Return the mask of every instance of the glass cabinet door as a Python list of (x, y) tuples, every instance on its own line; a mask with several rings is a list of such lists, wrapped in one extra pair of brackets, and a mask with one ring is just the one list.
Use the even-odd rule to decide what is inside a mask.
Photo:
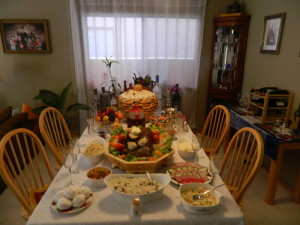
[(241, 91), (243, 79), (243, 74), (247, 42), (248, 30), (251, 16), (232, 16), (218, 17), (213, 19), (214, 24), (213, 35), (213, 40), (209, 73), (207, 97), (207, 112), (209, 112), (212, 107), (217, 104), (228, 106), (236, 105), (238, 103), (237, 98), (238, 95)]
[(240, 26), (221, 26), (217, 27), (214, 48), (214, 53), (212, 73), (211, 82), (212, 87), (232, 90), (236, 90), (236, 68), (237, 58), (239, 47), (240, 30)]

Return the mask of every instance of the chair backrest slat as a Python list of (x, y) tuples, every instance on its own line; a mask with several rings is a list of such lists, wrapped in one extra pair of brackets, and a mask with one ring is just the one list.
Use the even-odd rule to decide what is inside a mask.
[(40, 115), (39, 120), (39, 127), (42, 135), (47, 145), (48, 145), (52, 152), (59, 166), (63, 165), (62, 164), (60, 155), (60, 151), (62, 147), (66, 147), (67, 146), (67, 142), (72, 139), (72, 137), (68, 127), (64, 118), (60, 112), (56, 109), (52, 107), (47, 107), (49, 108), (44, 109)]
[(210, 112), (205, 122), (203, 129), (201, 133), (200, 142), (201, 146), (209, 156), (211, 156), (218, 152), (220, 147), (224, 142), (224, 148), (226, 148), (227, 138), (229, 137), (230, 125), (230, 114), (228, 110), (225, 106), (220, 105), (216, 105)]
[(46, 188), (49, 186), (45, 182), (51, 182), (55, 177), (46, 153), (42, 144), (38, 137), (30, 130), (24, 128), (20, 128), (8, 132), (2, 139), (0, 143), (0, 173), (3, 179), (8, 186), (29, 215), (33, 212), (35, 205), (30, 200), (30, 194), (32, 190)]
[(245, 127), (238, 131), (232, 138), (225, 153), (222, 163), (220, 174), (223, 179), (229, 190), (234, 190), (232, 194), (236, 201), (240, 203), (245, 192), (250, 185), (258, 171), (260, 166), (261, 166), (264, 152), (264, 148), (262, 139), (260, 134), (255, 130), (249, 127)]

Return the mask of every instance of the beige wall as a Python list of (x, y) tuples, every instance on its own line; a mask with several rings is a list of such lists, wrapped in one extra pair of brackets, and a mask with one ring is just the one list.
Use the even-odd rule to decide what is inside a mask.
[[(294, 112), (300, 102), (300, 90), (299, 86), (300, 82), (300, 51), (299, 39), (300, 35), (300, 0), (242, 0), (245, 7), (246, 14), (251, 15), (251, 19), (249, 31), (245, 63), (243, 87), (243, 91), (249, 91), (251, 87), (258, 88), (269, 86), (273, 86), (295, 92), (294, 106), (292, 112)], [(197, 128), (202, 128), (205, 118), (206, 95), (210, 60), (211, 55), (212, 35), (213, 24), (212, 19), (222, 13), (226, 12), (228, 6), (235, 1), (229, 0), (208, 0), (206, 11), (204, 33), (199, 82), (197, 105), (197, 115), (196, 122)], [(283, 33), (281, 46), (279, 55), (265, 54), (260, 53), (260, 48), (264, 23), (264, 17), (270, 15), (276, 14), (286, 12), (287, 14)]]
[[(268, 86), (273, 86), (295, 92), (294, 106), (292, 111), (293, 113), (300, 102), (300, 56), (299, 58), (300, 48), (299, 40), (300, 34), (300, 0), (247, 0), (245, 1), (247, 12), (251, 16), (251, 20), (249, 32), (244, 74), (243, 91), (247, 91), (252, 87), (258, 88)], [(264, 17), (270, 15), (281, 13), (287, 12), (282, 39), (281, 46), (279, 55), (265, 54), (260, 53), (260, 48), (264, 23)]]
[(2, 42), (0, 49), (0, 79), (2, 76), (2, 81), (0, 81), (0, 108), (11, 105), (15, 108), (21, 109), (22, 103), (25, 102), (33, 106), (41, 105), (40, 101), (32, 99), (40, 89), (49, 89), (59, 93), (73, 78), (73, 63), (71, 49), (71, 42), (69, 28), (67, 4), (68, 0), (0, 0), (0, 19), (47, 19), (49, 23), (50, 33), (50, 38), (52, 46), (52, 52), (49, 54), (13, 54), (3, 53)]

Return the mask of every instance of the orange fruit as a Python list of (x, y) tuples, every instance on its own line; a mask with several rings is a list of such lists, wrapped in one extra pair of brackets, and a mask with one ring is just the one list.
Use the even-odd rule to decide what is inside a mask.
[(123, 119), (124, 115), (120, 112), (119, 111), (117, 118), (121, 121)]
[(141, 91), (143, 88), (144, 87), (140, 84), (136, 84), (133, 89), (136, 91)]

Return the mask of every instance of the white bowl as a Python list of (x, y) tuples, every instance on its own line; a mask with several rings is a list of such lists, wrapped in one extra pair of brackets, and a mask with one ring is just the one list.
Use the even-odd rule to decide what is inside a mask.
[[(107, 167), (103, 166), (98, 166), (100, 167), (95, 167), (91, 169), (87, 172), (87, 177), (89, 186), (94, 187), (100, 187), (105, 186), (104, 182), (104, 178), (111, 175), (112, 173), (111, 169)], [(106, 172), (110, 174), (108, 174), (103, 177), (99, 178), (91, 178), (90, 173), (94, 170), (106, 171)]]
[[(104, 155), (106, 144), (106, 142), (104, 138), (100, 137), (94, 137), (88, 142), (85, 148), (81, 151), (82, 155), (82, 157), (86, 159), (86, 160), (90, 165), (94, 165), (99, 163), (103, 157)], [(103, 151), (96, 155), (86, 155), (87, 148), (93, 144), (100, 144), (104, 146)]]
[(163, 193), (163, 189), (170, 183), (170, 176), (166, 174), (156, 173), (152, 174), (150, 174), (153, 180), (156, 181), (161, 184), (161, 187), (157, 190), (153, 192), (145, 194), (128, 194), (121, 192), (116, 191), (111, 185), (112, 180), (120, 177), (124, 178), (128, 178), (132, 177), (134, 178), (139, 177), (148, 178), (146, 174), (112, 174), (109, 176), (105, 177), (104, 182), (112, 192), (113, 197), (118, 201), (127, 203), (131, 203), (131, 202), (134, 197), (139, 197), (141, 200), (142, 204), (143, 204), (155, 201), (161, 198)]
[(210, 192), (215, 196), (216, 200), (216, 205), (210, 206), (196, 206), (186, 202), (183, 198), (182, 195), (182, 193), (188, 190), (190, 190), (195, 189), (199, 187), (203, 187), (207, 189), (211, 189), (213, 188), (211, 185), (203, 183), (187, 183), (181, 185), (179, 190), (180, 194), (181, 201), (183, 206), (186, 211), (191, 213), (198, 214), (206, 214), (215, 212), (218, 208), (220, 204), (220, 198), (221, 194), (217, 191), (215, 190)]
[[(193, 149), (192, 143), (191, 139), (190, 139), (186, 137), (182, 137), (178, 139), (178, 152), (181, 157), (188, 159), (194, 158), (196, 153)], [(182, 145), (183, 143), (187, 143), (187, 145), (191, 145), (190, 146), (192, 150), (193, 151), (188, 151), (181, 148), (180, 147), (181, 143)]]

